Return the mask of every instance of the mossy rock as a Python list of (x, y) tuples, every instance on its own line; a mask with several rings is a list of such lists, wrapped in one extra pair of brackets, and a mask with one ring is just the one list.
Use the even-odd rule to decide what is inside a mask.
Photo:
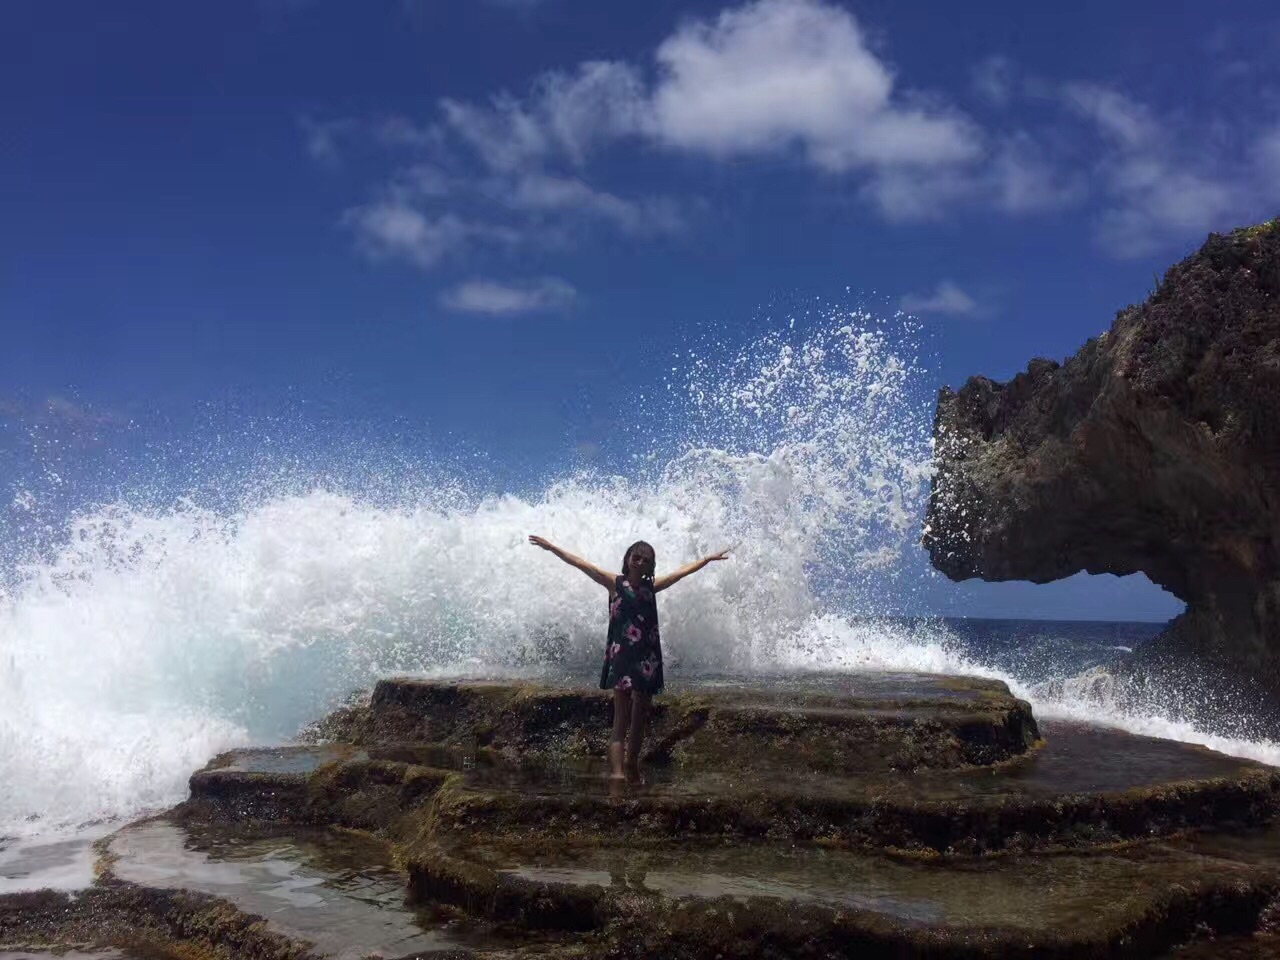
[[(649, 760), (673, 761), (689, 769), (730, 769), (773, 766), (781, 761), (828, 773), (996, 763), (1025, 752), (1039, 737), (1030, 707), (997, 681), (917, 675), (897, 677), (895, 684), (855, 676), (807, 678), (783, 688), (696, 686), (656, 700), (651, 714)], [(495, 750), (510, 757), (548, 760), (604, 756), (612, 723), (612, 693), (524, 683), (440, 682), (397, 677), (377, 684), (367, 707), (351, 707), (337, 712), (311, 730), (312, 736), (363, 745), (411, 741)]]
[[(1280, 771), (1189, 745), (1055, 721), (1048, 741), (997, 763), (936, 766), (920, 761), (922, 751), (960, 751), (959, 742), (982, 747), (980, 738), (958, 734), (975, 714), (974, 702), (1007, 705), (1008, 695), (982, 685), (938, 698), (926, 721), (912, 715), (921, 698), (886, 711), (809, 690), (801, 713), (790, 691), (736, 689), (729, 707), (706, 691), (688, 692), (667, 705), (666, 736), (652, 747), (675, 762), (648, 768), (649, 783), (636, 789), (607, 780), (603, 761), (536, 749), (521, 754), (463, 739), (463, 744), (386, 742), (360, 747), (340, 744), (234, 752), (193, 776), (186, 816), (342, 825), (364, 829), (404, 844), (515, 836), (527, 844), (592, 845), (607, 837), (650, 849), (681, 843), (753, 843), (765, 840), (854, 848), (887, 847), (923, 855), (1086, 848), (1233, 824), (1245, 826), (1267, 823), (1280, 811)], [(519, 706), (498, 712), (506, 718), (542, 717), (535, 729), (543, 733), (580, 714), (581, 694), (544, 696), (528, 684), (519, 688)], [(459, 716), (488, 715), (475, 702), (509, 703), (502, 684), (485, 685), (479, 698), (469, 700), (468, 687), (416, 683), (391, 687), (432, 704), (462, 701)], [(700, 717), (696, 728), (675, 720)]]
[(442, 787), (431, 805), (431, 840), (456, 844), (503, 839), (533, 849), (590, 848), (604, 842), (623, 842), (640, 849), (662, 849), (676, 845), (716, 845), (779, 842), (849, 848), (893, 848), (907, 853), (973, 855), (1036, 849), (1071, 849), (1141, 840), (1229, 823), (1241, 825), (1268, 823), (1280, 807), (1280, 775), (1257, 771), (1239, 779), (1192, 781), (1138, 788), (1114, 794), (952, 796), (944, 799), (919, 800), (893, 792), (795, 790), (784, 783), (768, 788), (740, 784), (715, 791), (642, 793), (612, 798), (600, 792), (487, 789), (470, 785), (461, 776)]
[(180, 957), (184, 960), (322, 960), (307, 945), (268, 930), (262, 918), (243, 913), (225, 901), (212, 896), (180, 890), (155, 889), (117, 881), (107, 881), (75, 894), (47, 890), (0, 896), (0, 944), (21, 944), (59, 953), (72, 944), (84, 949), (119, 948), (129, 953), (150, 958)]
[[(213, 822), (257, 821), (352, 827), (391, 838), (416, 833), (435, 794), (454, 777), (453, 771), (394, 760), (379, 759), (351, 750), (352, 760), (328, 760), (305, 772), (282, 772), (247, 768), (233, 754), (221, 756), (190, 777), (190, 798), (171, 813), (176, 820)], [(291, 752), (304, 755), (315, 747), (299, 747)]]
[(939, 957), (1145, 957), (1202, 929), (1230, 933), (1252, 929), (1278, 887), (1275, 873), (1167, 847), (1089, 856), (1006, 858), (961, 864), (909, 862), (816, 849), (746, 848), (645, 852), (618, 845), (585, 852), (539, 855), (475, 844), (462, 849), (434, 847), (410, 883), (414, 897), (455, 902), (470, 912), (519, 925), (583, 931), (605, 928), (618, 945), (615, 956), (772, 957), (934, 956)]

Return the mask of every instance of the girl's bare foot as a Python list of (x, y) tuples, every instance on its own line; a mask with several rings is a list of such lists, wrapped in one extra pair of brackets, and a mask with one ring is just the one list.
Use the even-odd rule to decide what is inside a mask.
[(622, 780), (626, 778), (623, 765), (623, 759), (624, 747), (621, 742), (613, 741), (609, 743), (608, 750), (610, 768), (609, 779), (614, 780)]

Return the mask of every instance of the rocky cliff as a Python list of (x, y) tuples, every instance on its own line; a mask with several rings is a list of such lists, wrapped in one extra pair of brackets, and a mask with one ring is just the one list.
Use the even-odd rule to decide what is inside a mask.
[(942, 390), (934, 423), (938, 459), (924, 541), (934, 565), (953, 579), (1052, 581), (1082, 571), (1123, 575), (1140, 571), (1187, 603), (1187, 608), (1145, 656), (1201, 664), (1209, 673), (1254, 681), (1271, 704), (1280, 706), (1280, 219), (1227, 235), (1212, 235), (1200, 251), (1170, 269), (1148, 301), (1119, 313), (1109, 332), (1089, 342), (1063, 364), (1039, 358), (1006, 384), (974, 376), (958, 391)]

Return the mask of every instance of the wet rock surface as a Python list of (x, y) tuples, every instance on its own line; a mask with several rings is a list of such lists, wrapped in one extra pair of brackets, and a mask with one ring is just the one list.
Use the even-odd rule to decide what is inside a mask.
[[(1211, 943), (1245, 956), (1265, 956), (1280, 901), (1280, 771), (1196, 747), (1056, 720), (1039, 724), (998, 682), (906, 675), (776, 678), (766, 685), (704, 684), (670, 696), (656, 725), (644, 782), (610, 781), (602, 758), (608, 715), (597, 692), (527, 684), (387, 680), (364, 705), (341, 710), (311, 732), (342, 733), (344, 740), (229, 752), (192, 775), (190, 799), (165, 815), (125, 827), (97, 842), (97, 880), (84, 891), (23, 893), (0, 897), (0, 959), (59, 948), (95, 957), (479, 957), (490, 960), (544, 957), (1114, 957), (1203, 956)], [(874, 744), (843, 739), (851, 728)]]
[[(662, 698), (654, 706), (647, 759), (700, 769), (768, 768), (781, 759), (790, 767), (828, 772), (931, 767), (946, 768), (994, 762), (1023, 753), (1039, 736), (1028, 704), (1011, 696), (1003, 684), (985, 679), (887, 673), (780, 678), (766, 686), (704, 681)], [(552, 762), (604, 755), (612, 714), (612, 696), (607, 692), (498, 682), (447, 684), (394, 678), (378, 683), (367, 706), (337, 712), (315, 728), (316, 737), (364, 746), (424, 741), (503, 756)]]
[(1170, 269), (1146, 303), (1120, 312), (1109, 332), (1089, 342), (1063, 364), (1039, 358), (1006, 384), (974, 376), (959, 391), (942, 390), (934, 423), (938, 461), (925, 538), (934, 565), (953, 579), (1053, 581), (1082, 571), (1123, 575), (1141, 572), (1188, 603), (1186, 612), (1138, 658), (1144, 671), (1228, 681), (1253, 694), (1237, 704), (1240, 714), (1260, 713), (1265, 730), (1280, 731), (1280, 220), (1209, 239), (1199, 252)]
[(356, 960), (367, 955), (398, 956), (462, 951), (462, 942), (418, 919), (404, 904), (405, 877), (396, 869), (388, 846), (370, 839), (319, 828), (256, 826), (180, 826), (162, 819), (125, 828), (109, 840), (106, 850), (108, 876), (147, 887), (179, 887), (221, 897), (241, 911), (263, 917), (268, 929), (291, 939), (308, 941), (318, 953), (341, 960)]

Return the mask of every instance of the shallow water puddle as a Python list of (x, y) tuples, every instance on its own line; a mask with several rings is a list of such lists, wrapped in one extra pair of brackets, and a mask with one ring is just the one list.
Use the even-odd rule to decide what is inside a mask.
[(654, 868), (633, 858), (620, 859), (610, 868), (520, 866), (504, 872), (536, 881), (581, 886), (594, 885), (637, 893), (653, 893), (676, 899), (697, 899), (766, 897), (800, 903), (810, 902), (845, 905), (867, 910), (886, 913), (924, 923), (941, 919), (941, 910), (932, 903), (895, 898), (877, 890), (840, 888), (816, 876), (808, 880), (737, 873)]
[(98, 824), (64, 836), (17, 838), (0, 840), (0, 895), (39, 889), (73, 891), (90, 886), (94, 878), (94, 842), (109, 833), (116, 825)]
[(500, 872), (544, 883), (590, 886), (683, 899), (767, 897), (797, 903), (814, 903), (884, 914), (910, 924), (1062, 931), (1125, 924), (1143, 913), (1173, 884), (1218, 875), (1235, 876), (1234, 865), (1188, 855), (1172, 849), (1150, 849), (1123, 855), (1103, 854), (1016, 858), (928, 864), (834, 850), (738, 847), (734, 849), (651, 853), (620, 849), (515, 861), (473, 850)]
[(1002, 778), (1036, 792), (1055, 794), (1087, 792), (1118, 792), (1165, 783), (1226, 777), (1236, 779), (1245, 771), (1267, 769), (1264, 765), (1215, 752), (1203, 747), (1176, 741), (1142, 736), (1111, 728), (1063, 720), (1050, 720), (1039, 723), (1045, 745), (1025, 761), (1011, 763), (1002, 774)]
[(234, 750), (214, 759), (206, 769), (233, 772), (270, 773), (277, 774), (309, 774), (324, 764), (341, 760), (358, 760), (367, 758), (364, 751), (351, 745), (338, 744), (284, 746), (272, 748), (257, 748)]
[(232, 902), (242, 911), (264, 917), (275, 931), (294, 939), (310, 941), (324, 955), (342, 960), (354, 960), (373, 954), (389, 957), (461, 949), (461, 944), (441, 930), (432, 930), (404, 905), (405, 877), (392, 866), (387, 848), (376, 841), (337, 831), (298, 829), (197, 828), (189, 830), (161, 820), (126, 828), (110, 840), (111, 871), (117, 878), (152, 887), (176, 887), (212, 894)]
[[(1259, 763), (1222, 754), (1197, 745), (1136, 735), (1115, 729), (1056, 719), (1039, 725), (1045, 742), (1028, 755), (996, 766), (964, 768), (956, 770), (870, 771), (865, 775), (829, 775), (783, 766), (741, 772), (686, 770), (675, 764), (646, 764), (644, 785), (621, 788), (623, 794), (721, 795), (746, 789), (795, 792), (813, 796), (891, 795), (923, 801), (994, 796), (1061, 796), (1075, 794), (1113, 794), (1165, 784), (1226, 778), (1233, 779), (1270, 769)], [(520, 790), (538, 794), (573, 794), (618, 795), (620, 788), (607, 780), (607, 764), (599, 759), (552, 765), (480, 765), (466, 772), (466, 783), (474, 788)]]

